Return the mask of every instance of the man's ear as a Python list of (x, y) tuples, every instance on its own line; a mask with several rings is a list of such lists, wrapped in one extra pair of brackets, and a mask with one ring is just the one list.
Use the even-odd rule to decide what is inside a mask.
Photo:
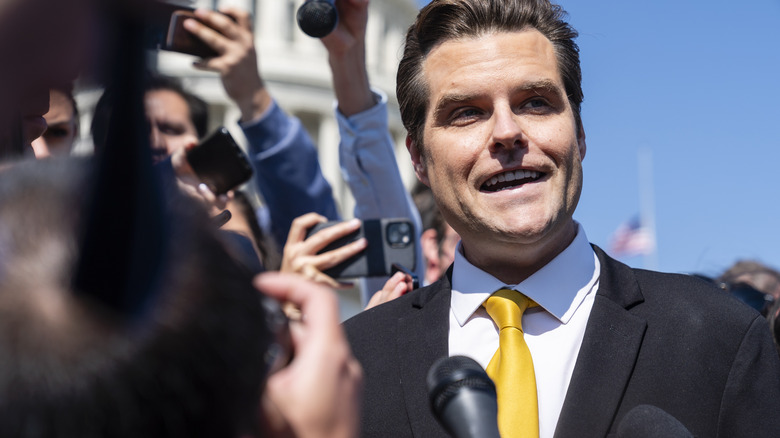
[(427, 170), (422, 154), (416, 142), (412, 139), (411, 135), (407, 135), (406, 140), (406, 146), (411, 158), (415, 173), (419, 181), (425, 185), (430, 186), (428, 181)]
[(586, 146), (586, 138), (585, 134), (584, 127), (581, 122), (578, 134), (578, 147), (580, 155), (580, 160), (583, 160), (585, 156), (587, 147)]

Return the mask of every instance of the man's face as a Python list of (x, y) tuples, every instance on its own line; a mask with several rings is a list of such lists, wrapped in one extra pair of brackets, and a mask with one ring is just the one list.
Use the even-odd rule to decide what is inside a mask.
[(77, 122), (75, 119), (75, 113), (72, 102), (65, 94), (57, 90), (50, 90), (50, 98), (49, 111), (43, 116), (48, 127), (43, 135), (33, 141), (32, 145), (36, 158), (43, 158), (52, 155), (68, 155), (71, 151), (77, 135)]
[(566, 95), (552, 44), (536, 29), (517, 32), (504, 32), (447, 41), (432, 50), (423, 64), (423, 74), (429, 90), (429, 105), (424, 126), (423, 145), (419, 148), (408, 139), (409, 148), (419, 180), (431, 187), (446, 220), (461, 236), (466, 257), (474, 264), (500, 278), (509, 279), (521, 264), (531, 269), (527, 275), (544, 265), (568, 245), (577, 232), (572, 217), (578, 201), (582, 184), (581, 160), (585, 153), (584, 133), (577, 129), (573, 112)]
[(151, 127), (151, 136), (150, 141), (154, 162), (160, 161), (178, 150), (196, 144), (198, 140), (196, 129), (191, 119), (188, 105), (184, 98), (176, 92), (169, 90), (154, 90), (146, 93), (145, 98), (145, 107), (146, 115)]

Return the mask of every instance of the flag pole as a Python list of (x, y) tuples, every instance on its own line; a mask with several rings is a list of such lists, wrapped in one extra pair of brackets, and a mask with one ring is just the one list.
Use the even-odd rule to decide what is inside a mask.
[(654, 196), (652, 151), (648, 148), (641, 148), (638, 150), (639, 172), (640, 206), (640, 219), (642, 226), (649, 235), (652, 243), (652, 249), (645, 254), (644, 263), (646, 269), (654, 270), (658, 270), (657, 241), (656, 234), (655, 213)]

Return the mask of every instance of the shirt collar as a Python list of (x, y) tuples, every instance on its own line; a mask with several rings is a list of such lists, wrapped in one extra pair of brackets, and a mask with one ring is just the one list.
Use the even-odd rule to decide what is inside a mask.
[(577, 233), (571, 244), (546, 265), (518, 285), (507, 285), (469, 262), (463, 255), (459, 244), (455, 255), (452, 280), (452, 297), (451, 302), (453, 313), (459, 324), (463, 326), (471, 316), (493, 292), (504, 287), (518, 290), (533, 300), (564, 324), (568, 322), (584, 299), (593, 289), (597, 282), (600, 272), (600, 264), (581, 225), (577, 223), (578, 229)]

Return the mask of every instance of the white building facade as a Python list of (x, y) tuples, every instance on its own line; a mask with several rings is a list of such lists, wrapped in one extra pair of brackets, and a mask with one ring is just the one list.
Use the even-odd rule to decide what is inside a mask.
[[(271, 94), (286, 112), (299, 118), (317, 145), (322, 169), (331, 186), (343, 217), (351, 217), (355, 201), (340, 174), (338, 159), (339, 134), (334, 114), (334, 97), (326, 51), (318, 40), (305, 35), (297, 26), (296, 13), (303, 0), (197, 0), (191, 3), (195, 6), (216, 9), (223, 6), (236, 6), (252, 12), (260, 72)], [(408, 186), (414, 182), (414, 176), (404, 144), (405, 132), (401, 123), (395, 92), (395, 75), (402, 51), (403, 39), (407, 28), (413, 22), (418, 10), (413, 0), (373, 0), (370, 4), (366, 46), (368, 72), (372, 85), (384, 91), (389, 97), (388, 113), (391, 135), (396, 141), (396, 153), (403, 177)], [(158, 68), (162, 73), (182, 78), (185, 86), (210, 103), (210, 128), (224, 124), (240, 142), (244, 138), (235, 123), (241, 117), (238, 109), (230, 102), (216, 74), (192, 68), (193, 57), (162, 51), (157, 60)]]

